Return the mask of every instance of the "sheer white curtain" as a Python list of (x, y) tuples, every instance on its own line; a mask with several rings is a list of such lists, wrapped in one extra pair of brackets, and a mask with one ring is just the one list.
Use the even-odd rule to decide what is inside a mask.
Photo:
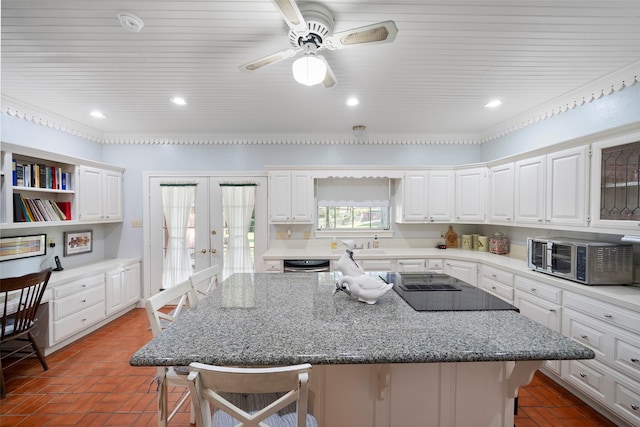
[(167, 246), (163, 263), (162, 288), (169, 288), (189, 278), (192, 272), (190, 256), (188, 251), (187, 236), (187, 229), (190, 212), (194, 202), (196, 188), (195, 184), (161, 184), (162, 196), (162, 204), (167, 230)]
[(251, 253), (248, 235), (252, 216), (255, 204), (255, 184), (221, 184), (224, 215), (225, 215), (229, 237), (227, 245), (227, 251), (224, 261), (223, 276), (226, 277), (231, 274), (239, 272), (250, 273), (254, 271), (254, 267)]

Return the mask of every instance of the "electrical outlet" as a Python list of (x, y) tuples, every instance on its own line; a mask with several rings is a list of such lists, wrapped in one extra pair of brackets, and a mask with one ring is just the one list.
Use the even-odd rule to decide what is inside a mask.
[(131, 223), (131, 227), (134, 228), (142, 228), (143, 226), (143, 221), (141, 220), (132, 220)]
[(279, 240), (283, 240), (287, 239), (287, 235), (286, 232), (277, 232), (276, 239)]

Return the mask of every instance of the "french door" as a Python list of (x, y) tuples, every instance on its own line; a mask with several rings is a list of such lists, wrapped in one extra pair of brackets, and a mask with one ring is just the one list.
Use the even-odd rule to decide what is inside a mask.
[[(252, 234), (254, 262), (254, 271), (263, 271), (262, 254), (266, 251), (268, 226), (267, 217), (267, 178), (263, 176), (214, 176), (210, 175), (202, 176), (145, 173), (145, 186), (148, 190), (148, 205), (145, 211), (145, 297), (157, 293), (162, 286), (163, 262), (166, 246), (166, 233), (162, 208), (161, 184), (195, 184), (196, 189), (194, 202), (187, 230), (187, 244), (190, 254), (192, 273), (213, 265), (218, 265), (223, 268), (226, 248), (224, 216), (220, 183), (256, 183), (256, 196)], [(234, 272), (223, 271), (223, 279)]]

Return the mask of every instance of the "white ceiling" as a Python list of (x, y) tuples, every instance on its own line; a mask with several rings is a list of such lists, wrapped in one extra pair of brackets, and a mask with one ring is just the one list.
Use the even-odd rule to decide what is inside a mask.
[[(540, 108), (594, 82), (610, 87), (607, 77), (621, 69), (636, 71), (640, 60), (640, 0), (435, 0), (334, 0), (322, 2), (333, 12), (336, 32), (386, 20), (394, 20), (399, 30), (394, 43), (323, 52), (339, 80), (335, 88), (305, 87), (293, 81), (290, 59), (250, 73), (238, 71), (239, 65), (288, 47), (288, 28), (271, 0), (2, 0), (2, 82), (3, 112), (13, 103), (36, 106), (108, 134), (207, 135), (292, 134), (350, 134), (353, 125), (364, 124), (372, 134), (409, 135), (486, 135), (518, 117), (524, 120)], [(140, 33), (127, 32), (118, 22), (118, 12), (132, 12), (145, 22)], [(488, 110), (482, 106), (494, 97), (505, 102), (498, 110)], [(181, 109), (168, 101), (174, 95), (184, 96), (189, 104)], [(101, 109), (109, 118), (97, 121), (88, 115), (92, 109)], [(349, 95), (359, 97), (362, 103), (354, 109), (344, 104)]]

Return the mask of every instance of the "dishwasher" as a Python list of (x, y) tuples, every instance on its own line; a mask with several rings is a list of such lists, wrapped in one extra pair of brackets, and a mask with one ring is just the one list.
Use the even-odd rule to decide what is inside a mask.
[(300, 272), (330, 272), (330, 260), (284, 260), (283, 266), (283, 270), (285, 273)]

